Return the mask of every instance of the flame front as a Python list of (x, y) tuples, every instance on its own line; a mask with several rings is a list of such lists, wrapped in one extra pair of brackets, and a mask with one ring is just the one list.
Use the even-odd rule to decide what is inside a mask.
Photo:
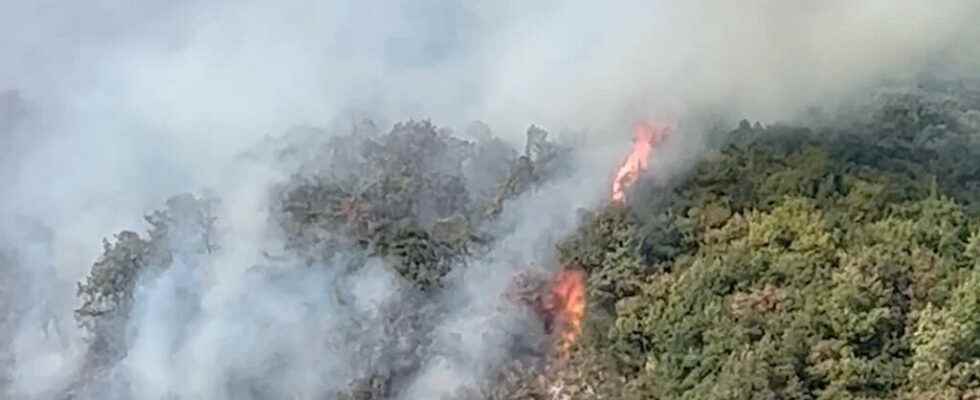
[(612, 185), (612, 201), (616, 203), (624, 203), (626, 191), (637, 181), (642, 173), (647, 170), (649, 160), (653, 147), (661, 141), (669, 132), (669, 127), (659, 126), (641, 122), (634, 125), (634, 139), (631, 152), (618, 169)]
[(556, 336), (558, 341), (559, 358), (567, 358), (569, 351), (582, 331), (582, 322), (586, 313), (585, 273), (582, 269), (575, 267), (565, 267), (554, 277), (546, 300), (545, 309), (552, 317), (550, 329)]

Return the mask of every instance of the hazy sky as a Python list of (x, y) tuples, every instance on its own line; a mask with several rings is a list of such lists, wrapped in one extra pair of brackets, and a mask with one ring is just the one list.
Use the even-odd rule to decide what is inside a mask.
[[(497, 134), (518, 143), (531, 123), (556, 131), (568, 128), (592, 131), (591, 141), (628, 147), (630, 123), (636, 119), (673, 117), (708, 107), (759, 120), (783, 119), (806, 106), (828, 104), (888, 79), (912, 81), (926, 71), (973, 76), (980, 66), (980, 3), (973, 0), (931, 2), (883, 0), (771, 1), (518, 1), (472, 2), (440, 0), (368, 1), (64, 1), (0, 2), (0, 210), (7, 239), (23, 241), (13, 215), (28, 216), (51, 230), (50, 240), (37, 256), (55, 269), (54, 289), (68, 294), (51, 300), (70, 328), (74, 287), (101, 250), (100, 239), (122, 229), (140, 230), (142, 214), (161, 205), (167, 195), (209, 187), (241, 202), (224, 211), (246, 239), (221, 259), (228, 265), (247, 265), (263, 204), (256, 197), (274, 177), (263, 170), (240, 170), (231, 159), (266, 135), (278, 135), (297, 123), (335, 127), (354, 117), (370, 116), (385, 124), (409, 118), (431, 118), (434, 123), (461, 129), (472, 120), (485, 120)], [(22, 359), (51, 367), (74, 356), (43, 343), (22, 342)], [(548, 206), (548, 200), (526, 198), (527, 213)], [(575, 204), (561, 205), (556, 221), (571, 215)], [(510, 247), (537, 241), (522, 237), (502, 241)], [(42, 276), (34, 265), (19, 265), (32, 276)], [(590, 192), (602, 193), (605, 184), (596, 178)], [(596, 154), (597, 164), (606, 168), (609, 158)], [(559, 187), (557, 193), (580, 188)]]

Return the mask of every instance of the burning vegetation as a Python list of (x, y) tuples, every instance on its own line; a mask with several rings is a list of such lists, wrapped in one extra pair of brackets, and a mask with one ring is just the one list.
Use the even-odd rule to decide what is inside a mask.
[(630, 152), (617, 170), (612, 184), (611, 199), (613, 203), (623, 205), (626, 200), (626, 193), (629, 189), (647, 170), (650, 159), (655, 148), (660, 143), (671, 133), (671, 127), (644, 122), (634, 124), (634, 131), (633, 144)]
[[(350, 320), (313, 333), (304, 345), (346, 356), (341, 387), (315, 387), (319, 397), (366, 400), (412, 398), (434, 367), (472, 368), (479, 380), (453, 382), (454, 391), (438, 395), (458, 399), (887, 398), (971, 398), (980, 395), (980, 267), (980, 141), (980, 99), (935, 87), (934, 92), (888, 93), (831, 121), (815, 117), (810, 128), (742, 123), (735, 130), (711, 133), (712, 152), (686, 174), (643, 180), (650, 161), (663, 147), (672, 127), (646, 123), (636, 124), (631, 152), (614, 172), (610, 206), (588, 211), (577, 230), (556, 244), (555, 259), (536, 261), (557, 268), (519, 268), (502, 302), (493, 305), (503, 316), (530, 315), (518, 323), (502, 318), (481, 319), (475, 334), (451, 324), (472, 308), (458, 309), (450, 287), (454, 274), (486, 267), (504, 230), (497, 224), (513, 201), (566, 174), (570, 148), (549, 139), (547, 131), (531, 126), (523, 151), (517, 151), (474, 124), (466, 140), (425, 122), (407, 122), (381, 134), (365, 123), (350, 135), (327, 135), (315, 130), (298, 131), (252, 156), (267, 157), (297, 173), (273, 188), (271, 217), (287, 238), (282, 248), (271, 248), (248, 273), (250, 281), (285, 282), (290, 290), (311, 287), (310, 271), (329, 270), (341, 279), (313, 289), (319, 302), (295, 306), (317, 315), (342, 315)], [(79, 287), (78, 323), (92, 336), (89, 356), (73, 384), (54, 398), (94, 398), (111, 393), (127, 398), (134, 387), (119, 384), (117, 371), (131, 354), (135, 329), (147, 329), (134, 320), (141, 290), (175, 269), (207, 268), (205, 261), (222, 250), (214, 199), (183, 194), (147, 218), (153, 228), (145, 235), (125, 231), (105, 243), (105, 252)], [(243, 398), (286, 398), (297, 390), (276, 372), (294, 367), (283, 349), (266, 344), (252, 351), (262, 362), (254, 369), (235, 369), (227, 377), (229, 394)], [(351, 277), (390, 272), (399, 279), (385, 287), (349, 285)], [(487, 343), (497, 358), (476, 361), (466, 349)], [(378, 292), (380, 287), (399, 296), (359, 298), (358, 291)], [(242, 307), (262, 309), (262, 299), (243, 296)], [(256, 325), (277, 330), (281, 319), (269, 318)], [(364, 303), (374, 307), (371, 315), (357, 314)], [(509, 331), (493, 331), (506, 320)]]
[(586, 310), (586, 295), (585, 290), (586, 278), (583, 270), (574, 266), (565, 266), (555, 276), (551, 283), (544, 302), (541, 307), (543, 311), (546, 330), (556, 335), (558, 342), (557, 346), (560, 359), (564, 359), (568, 357), (571, 349), (581, 332)]
[(541, 273), (535, 274), (526, 273), (515, 277), (515, 285), (507, 295), (510, 300), (528, 307), (533, 310), (535, 315), (539, 319), (552, 347), (546, 352), (554, 354), (556, 361), (566, 360), (572, 348), (582, 331), (582, 324), (586, 314), (586, 275), (584, 270), (577, 266), (567, 264), (554, 274)]

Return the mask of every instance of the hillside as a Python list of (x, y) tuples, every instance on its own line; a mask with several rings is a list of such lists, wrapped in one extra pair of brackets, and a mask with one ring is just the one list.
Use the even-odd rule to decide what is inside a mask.
[[(964, 87), (884, 92), (840, 111), (812, 114), (803, 125), (742, 123), (736, 129), (710, 134), (711, 151), (679, 176), (649, 175), (637, 183), (625, 204), (613, 203), (581, 213), (578, 229), (555, 244), (556, 259), (538, 266), (500, 268), (499, 253), (515, 230), (505, 216), (523, 198), (572, 173), (575, 149), (551, 140), (547, 132), (532, 125), (522, 152), (493, 137), (486, 125), (470, 125), (465, 140), (426, 121), (401, 123), (383, 134), (366, 121), (347, 135), (328, 135), (316, 129), (299, 129), (261, 146), (245, 159), (270, 161), (293, 173), (270, 189), (268, 218), (282, 242), (263, 244), (263, 259), (250, 266), (226, 304), (210, 315), (205, 300), (212, 269), (220, 268), (225, 240), (216, 210), (224, 199), (186, 194), (169, 199), (165, 208), (146, 217), (151, 227), (147, 235), (125, 230), (105, 244), (104, 254), (79, 286), (78, 322), (89, 334), (90, 346), (80, 371), (59, 397), (67, 398), (132, 397), (131, 359), (166, 337), (175, 357), (196, 357), (192, 331), (238, 335), (216, 354), (236, 354), (243, 339), (257, 347), (236, 358), (221, 358), (208, 373), (226, 380), (222, 395), (261, 399), (311, 392), (327, 398), (374, 399), (446, 395), (457, 398), (526, 399), (692, 399), (969, 398), (980, 395), (980, 174), (980, 97)], [(555, 345), (555, 303), (543, 291), (555, 270), (548, 265), (581, 268), (585, 273), (586, 314), (581, 332), (568, 351)], [(465, 274), (487, 273), (515, 283), (500, 303), (470, 299)], [(341, 370), (297, 361), (312, 348), (343, 361)], [(445, 367), (467, 370), (442, 393), (426, 388)], [(335, 372), (307, 389), (289, 379), (302, 370)], [(305, 309), (286, 318), (281, 311)], [(468, 336), (476, 317), (482, 324)]]
[(599, 209), (576, 235), (562, 243), (564, 262), (579, 262), (589, 270), (590, 329), (565, 380), (569, 398), (807, 399), (870, 398), (972, 398), (980, 395), (980, 219), (977, 188), (980, 183), (980, 107), (975, 94), (938, 90), (883, 93), (861, 107), (807, 126), (753, 126), (746, 122), (717, 141), (723, 144), (686, 176), (668, 181), (646, 182), (630, 209)]

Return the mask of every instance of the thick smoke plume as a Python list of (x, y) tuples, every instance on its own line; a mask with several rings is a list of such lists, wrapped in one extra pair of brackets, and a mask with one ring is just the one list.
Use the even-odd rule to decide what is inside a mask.
[[(467, 3), (452, 1), (180, 1), (124, 4), (106, 1), (53, 4), (10, 2), (0, 7), (0, 221), (0, 398), (55, 398), (69, 390), (84, 398), (311, 398), (331, 395), (381, 365), (396, 369), (401, 349), (386, 347), (384, 309), (420, 305), (444, 309), (418, 329), (433, 333), (420, 373), (404, 377), (399, 394), (405, 398), (434, 398), (474, 382), (505, 359), (515, 331), (527, 330), (527, 317), (498, 299), (513, 274), (535, 264), (547, 267), (554, 242), (574, 228), (577, 210), (602, 204), (617, 160), (629, 145), (630, 123), (646, 119), (681, 120), (675, 139), (650, 169), (668, 175), (698, 155), (700, 123), (708, 117), (773, 120), (832, 103), (880, 84), (968, 74), (980, 67), (980, 6), (970, 0), (933, 3), (906, 1), (690, 1), (630, 1), (611, 4), (581, 1)], [(295, 126), (322, 126), (326, 132), (348, 132), (366, 117), (384, 132), (396, 121), (425, 118), (462, 133), (473, 119), (486, 122), (496, 134), (519, 146), (530, 123), (577, 138), (582, 148), (569, 175), (511, 201), (495, 225), (502, 234), (486, 258), (447, 277), (448, 290), (435, 302), (420, 302), (401, 276), (385, 268), (383, 260), (368, 260), (364, 269), (345, 274), (341, 267), (358, 254), (340, 254), (329, 268), (298, 268), (302, 258), (288, 253), (276, 259), (283, 273), (254, 272), (285, 240), (269, 213), (274, 189), (303, 163), (270, 162), (267, 156), (244, 158), (268, 135), (278, 136)], [(85, 377), (90, 341), (72, 316), (79, 303), (74, 291), (102, 252), (99, 239), (123, 230), (146, 231), (141, 216), (159, 207), (172, 195), (191, 190), (216, 196), (215, 249), (197, 249), (201, 233), (193, 223), (177, 222), (166, 246), (176, 256), (169, 269), (139, 283), (126, 332), (132, 332), (126, 356), (101, 376)], [(107, 382), (96, 389), (72, 386), (85, 380)]]

